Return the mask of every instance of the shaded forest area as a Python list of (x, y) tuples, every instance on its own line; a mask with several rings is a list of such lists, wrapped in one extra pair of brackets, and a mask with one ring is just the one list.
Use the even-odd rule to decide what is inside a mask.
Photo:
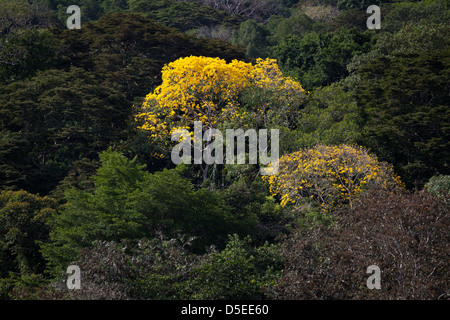
[[(3, 0), (0, 5), (0, 299), (428, 299), (449, 299), (449, 268), (450, 112), (448, 108), (450, 89), (449, 0), (403, 1), (305, 0), (190, 0)], [(206, 168), (195, 164), (172, 164), (170, 129), (193, 126), (194, 118), (206, 116), (199, 101), (213, 105), (211, 129), (279, 129), (280, 158), (278, 175), (260, 176), (260, 164), (214, 164)], [(81, 7), (81, 30), (66, 28), (66, 8), (72, 4)], [(366, 7), (375, 4), (381, 7), (381, 30), (368, 30)], [(382, 287), (379, 291), (366, 288), (367, 266), (380, 266)], [(80, 266), (82, 290), (67, 290), (67, 266)], [(197, 113), (189, 113), (186, 100)]]

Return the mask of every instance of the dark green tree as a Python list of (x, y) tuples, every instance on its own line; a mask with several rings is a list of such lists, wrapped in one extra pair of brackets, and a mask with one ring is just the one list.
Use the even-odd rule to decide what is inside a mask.
[(41, 1), (9, 0), (5, 0), (0, 3), (0, 84), (9, 81), (19, 80), (33, 75), (39, 67), (44, 68), (50, 64), (50, 60), (54, 59), (55, 53), (57, 49), (57, 41), (53, 38), (49, 32), (42, 29), (57, 25), (57, 21), (52, 16), (51, 12), (46, 4)]
[(101, 4), (104, 12), (106, 13), (104, 14), (110, 14), (125, 10), (129, 8), (128, 0), (103, 0)]
[(24, 189), (31, 192), (46, 194), (66, 175), (73, 162), (84, 157), (95, 159), (97, 152), (106, 149), (108, 145), (126, 137), (131, 113), (131, 106), (120, 92), (98, 84), (97, 80), (90, 74), (78, 68), (72, 68), (68, 71), (52, 70), (41, 72), (29, 80), (17, 81), (1, 87), (0, 106), (0, 130), (2, 134), (1, 143), (3, 147), (0, 153), (0, 166), (6, 170), (0, 172), (0, 183), (3, 188)]
[(26, 79), (35, 75), (38, 70), (44, 70), (55, 66), (57, 61), (57, 53), (60, 48), (60, 43), (47, 29), (31, 29), (25, 31), (19, 35), (10, 38), (7, 42), (0, 46), (0, 84), (10, 83), (14, 81)]
[(297, 124), (296, 128), (289, 136), (285, 143), (286, 147), (280, 149), (293, 152), (301, 148), (307, 148), (318, 144), (335, 145), (356, 143), (360, 139), (359, 115), (356, 100), (351, 92), (346, 92), (341, 84), (333, 84), (329, 86), (317, 88), (312, 92), (305, 104), (305, 108), (301, 110), (297, 119)]
[(372, 148), (379, 157), (394, 164), (396, 170), (408, 187), (422, 187), (434, 174), (449, 174), (449, 132), (450, 115), (448, 108), (449, 80), (449, 56), (448, 27), (444, 25), (430, 26), (416, 26), (406, 25), (402, 30), (377, 44), (380, 53), (369, 59), (367, 63), (361, 65), (358, 74), (362, 78), (357, 90), (357, 97), (363, 122), (363, 143)]
[(240, 24), (239, 30), (235, 34), (233, 38), (233, 43), (240, 45), (246, 48), (246, 52), (247, 56), (254, 58), (264, 58), (268, 56), (268, 51), (270, 44), (268, 40), (270, 33), (263, 24), (260, 24), (255, 21), (250, 19)]
[(46, 197), (42, 197), (23, 191), (4, 191), (0, 192), (0, 278), (8, 277), (9, 273), (14, 273), (22, 275), (27, 275), (44, 272), (45, 262), (39, 250), (40, 248), (36, 241), (46, 242), (49, 238), (49, 228), (47, 224), (48, 218), (57, 212), (58, 205), (54, 198)]
[(287, 36), (274, 50), (275, 55), (284, 71), (288, 74), (298, 79), (305, 88), (310, 90), (315, 87), (327, 85), (340, 80), (348, 75), (347, 65), (355, 55), (366, 52), (370, 49), (370, 43), (371, 35), (368, 33), (360, 33), (354, 28), (349, 30), (343, 29), (336, 32), (323, 34), (319, 33), (309, 33), (300, 38), (296, 36)]
[(321, 31), (323, 28), (322, 24), (310, 18), (303, 12), (299, 10), (295, 10), (289, 17), (279, 16), (273, 16), (267, 23), (267, 27), (272, 33), (270, 41), (274, 43), (280, 43), (286, 36), (290, 35), (294, 35), (300, 38), (306, 33), (317, 32)]

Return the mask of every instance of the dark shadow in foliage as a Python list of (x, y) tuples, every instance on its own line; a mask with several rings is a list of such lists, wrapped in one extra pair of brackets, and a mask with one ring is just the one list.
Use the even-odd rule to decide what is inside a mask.
[(96, 153), (105, 149), (112, 143), (126, 137), (131, 114), (131, 106), (120, 92), (98, 83), (95, 76), (81, 69), (73, 67), (69, 71), (51, 70), (40, 72), (30, 80), (18, 81), (0, 87), (1, 94), (0, 99), (0, 131), (2, 135), (0, 158), (0, 183), (4, 188), (23, 189), (35, 193), (48, 194), (67, 173), (73, 162), (84, 157), (92, 159), (96, 157)]
[(19, 35), (9, 38), (7, 42), (0, 46), (0, 84), (5, 84), (20, 80), (24, 80), (36, 75), (37, 70), (46, 70), (56, 66), (58, 60), (57, 55), (61, 45), (51, 32), (46, 29), (33, 29), (24, 31)]
[(39, 250), (40, 248), (36, 242), (41, 240), (45, 242), (49, 240), (49, 228), (46, 221), (55, 213), (58, 207), (55, 199), (48, 197), (40, 197), (24, 191), (1, 191), (0, 198), (0, 278), (6, 277), (10, 273), (25, 275), (44, 272), (45, 262)]
[(229, 237), (226, 248), (220, 252), (211, 246), (204, 255), (192, 254), (193, 237), (179, 236), (169, 238), (159, 233), (153, 239), (148, 240), (144, 238), (136, 242), (95, 241), (91, 246), (82, 249), (77, 259), (69, 263), (79, 266), (81, 273), (81, 290), (67, 290), (61, 273), (61, 279), (47, 283), (38, 277), (30, 279), (16, 279), (16, 285), (12, 287), (11, 297), (18, 299), (31, 298), (35, 299), (98, 300), (150, 299), (155, 300), (190, 299), (262, 299), (266, 297), (263, 289), (273, 285), (280, 274), (282, 267), (278, 246), (266, 244), (258, 247), (252, 246), (249, 238), (241, 239), (236, 235)]
[(232, 15), (227, 12), (213, 8), (201, 5), (193, 1), (158, 0), (154, 1), (138, 0), (133, 0), (128, 11), (141, 14), (148, 18), (159, 22), (169, 27), (178, 29), (183, 32), (202, 27), (211, 27), (218, 26), (231, 27), (236, 28), (239, 24), (245, 20), (245, 17), (238, 15)]
[(223, 41), (215, 40), (197, 39), (165, 26), (138, 14), (130, 14), (119, 13), (112, 15), (104, 15), (94, 23), (84, 23), (82, 30), (55, 30), (56, 36), (65, 44), (61, 56), (62, 66), (73, 65), (92, 71), (102, 83), (122, 91), (130, 101), (143, 97), (161, 82), (161, 70), (164, 65), (181, 57), (193, 55), (199, 55), (224, 58), (228, 61), (235, 59), (245, 59), (245, 54), (241, 50)]
[(397, 33), (380, 40), (377, 44), (379, 53), (360, 66), (358, 74), (361, 80), (356, 90), (356, 94), (363, 126), (361, 143), (369, 147), (383, 160), (392, 163), (396, 171), (409, 188), (422, 188), (425, 182), (435, 174), (449, 174), (450, 144), (448, 97), (450, 89), (450, 63), (449, 59), (450, 49), (448, 41), (449, 28), (445, 25), (423, 26), (410, 26), (405, 26)]

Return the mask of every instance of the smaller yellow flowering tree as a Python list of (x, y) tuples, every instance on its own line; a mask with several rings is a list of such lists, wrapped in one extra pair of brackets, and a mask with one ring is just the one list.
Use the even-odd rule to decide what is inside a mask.
[(356, 196), (365, 188), (371, 185), (378, 185), (385, 189), (392, 190), (403, 185), (400, 179), (393, 171), (392, 166), (384, 162), (380, 162), (374, 155), (369, 154), (367, 150), (360, 146), (339, 145), (333, 146), (318, 145), (312, 148), (301, 150), (281, 157), (279, 161), (279, 170), (277, 175), (266, 176), (262, 178), (269, 183), (272, 194), (281, 196), (281, 205), (293, 204), (294, 208), (298, 208), (304, 199), (311, 199), (317, 202), (324, 212), (346, 202), (351, 206)]

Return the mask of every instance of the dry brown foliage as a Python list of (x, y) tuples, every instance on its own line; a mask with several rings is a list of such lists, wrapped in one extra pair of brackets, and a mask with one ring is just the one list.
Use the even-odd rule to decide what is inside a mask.
[[(283, 252), (287, 264), (283, 278), (271, 294), (274, 299), (436, 299), (449, 299), (449, 263), (450, 243), (449, 234), (448, 199), (439, 198), (422, 191), (393, 193), (381, 190), (370, 190), (360, 198), (353, 209), (345, 208), (339, 212), (334, 226), (330, 228), (320, 227), (299, 230), (286, 241)], [(370, 265), (378, 265), (381, 271), (381, 289), (368, 289), (366, 283), (369, 276), (366, 271)]]

